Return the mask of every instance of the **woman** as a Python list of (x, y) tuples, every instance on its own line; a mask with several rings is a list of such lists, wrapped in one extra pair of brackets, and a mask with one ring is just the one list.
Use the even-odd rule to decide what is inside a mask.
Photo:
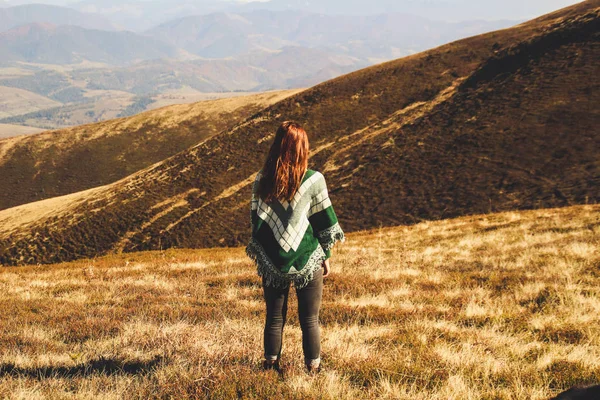
[(311, 374), (320, 371), (320, 330), (318, 316), (322, 298), (323, 280), (330, 272), (331, 249), (336, 241), (345, 241), (344, 233), (340, 226), (329, 197), (324, 176), (319, 172), (308, 168), (309, 141), (305, 130), (297, 123), (286, 121), (278, 129), (263, 167), (257, 175), (253, 185), (251, 204), (251, 238), (246, 250), (247, 255), (256, 262), (258, 274), (261, 278), (266, 306), (266, 319), (264, 331), (264, 355), (263, 368), (280, 371), (280, 360), (282, 349), (282, 334), (286, 319), (287, 305), (290, 283), (293, 282), (297, 294), (299, 318), (302, 332), (302, 346), (306, 368)]

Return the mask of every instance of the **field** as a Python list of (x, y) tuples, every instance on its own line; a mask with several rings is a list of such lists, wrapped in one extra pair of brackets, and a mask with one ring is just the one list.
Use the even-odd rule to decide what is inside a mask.
[(4, 86), (0, 85), (0, 119), (16, 116), (22, 114), (39, 111), (48, 108), (60, 106), (61, 103), (36, 93), (22, 89)]
[(32, 134), (39, 133), (43, 131), (43, 129), (33, 127), (29, 127), (17, 125), (3, 124), (0, 123), (0, 140), (9, 137), (27, 134)]
[(243, 248), (183, 249), (118, 254), (60, 264), (0, 268), (0, 355), (0, 398), (217, 398), (311, 398), (336, 399), (388, 398), (425, 399), (544, 399), (574, 385), (600, 382), (600, 205), (493, 214), (350, 233), (345, 243), (335, 245), (332, 260), (333, 274), (326, 279), (321, 314), (323, 372), (314, 378), (304, 373), (295, 295), (293, 291), (284, 334), (283, 363), (289, 367), (285, 376), (261, 371), (264, 307), (260, 282)]

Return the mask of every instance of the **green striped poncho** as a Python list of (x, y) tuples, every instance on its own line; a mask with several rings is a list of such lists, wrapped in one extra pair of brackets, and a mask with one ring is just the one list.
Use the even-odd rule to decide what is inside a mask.
[(245, 252), (257, 265), (258, 276), (263, 277), (266, 286), (282, 288), (293, 282), (296, 288), (303, 288), (313, 279), (313, 273), (321, 267), (323, 261), (331, 256), (331, 249), (336, 241), (344, 242), (345, 238), (330, 200), (324, 176), (319, 171), (307, 169), (299, 189), (290, 203), (276, 200), (268, 204), (256, 195), (262, 170), (257, 175), (252, 188), (251, 211), (251, 237)]

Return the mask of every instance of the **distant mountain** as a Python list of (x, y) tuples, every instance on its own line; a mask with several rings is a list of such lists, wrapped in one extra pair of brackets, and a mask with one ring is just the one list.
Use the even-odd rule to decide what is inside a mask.
[[(6, 79), (0, 79), (0, 85), (27, 90), (60, 101), (63, 93), (69, 93), (76, 89), (87, 91), (107, 90), (124, 91), (141, 96), (153, 95), (186, 86), (202, 92), (259, 91), (277, 88), (299, 87), (298, 82), (304, 82), (318, 75), (332, 77), (323, 73), (324, 69), (341, 73), (353, 71), (369, 64), (350, 57), (332, 55), (320, 50), (294, 47), (287, 47), (278, 51), (258, 52), (235, 59), (198, 60), (184, 61), (161, 59), (142, 61), (130, 66), (99, 68), (79, 68), (67, 73), (41, 71), (34, 74)], [(80, 86), (72, 86), (75, 81)]]
[(492, 20), (505, 19), (529, 19), (566, 6), (573, 5), (573, 0), (555, 0), (535, 1), (510, 0), (496, 1), (466, 0), (429, 0), (423, 1), (405, 0), (272, 0), (270, 1), (254, 1), (239, 6), (241, 10), (270, 10), (277, 11), (296, 10), (335, 15), (371, 15), (387, 13), (408, 13), (436, 20), (460, 22), (465, 20), (484, 19)]
[(265, 107), (299, 92), (295, 90), (263, 93), (259, 94), (170, 106), (148, 111), (129, 117), (36, 134), (12, 137), (5, 139), (0, 138), (0, 178), (0, 209), (109, 184), (200, 142), (205, 140), (247, 118)]
[(0, 124), (20, 124), (48, 129), (52, 129), (100, 121), (120, 116), (131, 115), (145, 110), (161, 96), (194, 97), (203, 93), (224, 93), (244, 91), (254, 92), (284, 88), (306, 87), (363, 67), (370, 64), (345, 56), (338, 56), (314, 49), (290, 47), (273, 52), (260, 52), (235, 59), (178, 61), (165, 59), (143, 61), (129, 66), (105, 68), (78, 66), (72, 70), (58, 71), (43, 70), (38, 72), (8, 77), (0, 80), (0, 103)]
[(356, 58), (380, 60), (387, 60), (414, 53), (468, 36), (508, 27), (514, 25), (517, 21), (469, 21), (458, 23), (450, 23), (431, 20), (404, 13), (383, 14), (371, 16), (356, 16), (322, 15), (305, 12), (256, 10), (248, 13), (218, 13), (200, 16), (192, 16), (170, 21), (148, 30), (145, 34), (164, 41), (202, 57), (213, 58), (233, 57), (258, 51), (272, 51), (287, 46), (298, 46), (321, 49), (331, 53), (349, 55)]
[(146, 37), (127, 31), (107, 31), (86, 29), (70, 25), (59, 26), (46, 23), (30, 23), (0, 33), (0, 57), (5, 63), (11, 61), (21, 61), (52, 64), (69, 64), (78, 63), (84, 60), (115, 65), (134, 63), (143, 60), (169, 57), (174, 59), (186, 55), (178, 49), (153, 38)]
[[(322, 51), (303, 48), (288, 47), (278, 51), (257, 53), (234, 59), (194, 60), (185, 62), (170, 60), (151, 60), (127, 67), (106, 69), (83, 69), (72, 72), (73, 79), (89, 81), (87, 88), (105, 90), (125, 90), (140, 95), (149, 95), (185, 85), (202, 92), (257, 91), (279, 88), (298, 87), (297, 82), (320, 73), (325, 68), (338, 68), (344, 72), (355, 70), (366, 65), (358, 60), (347, 57), (333, 56)], [(2, 80), (2, 84), (9, 84)]]
[(457, 41), (428, 51), (358, 71), (324, 83), (272, 105), (229, 130), (110, 185), (0, 211), (0, 263), (8, 265), (58, 262), (113, 252), (188, 247), (244, 246), (249, 238), (250, 188), (269, 148), (273, 132), (284, 119), (299, 120), (308, 130), (311, 147), (310, 167), (324, 172), (340, 223), (347, 232), (481, 213), (574, 205), (600, 202), (600, 135), (600, 96), (595, 77), (600, 76), (600, 3), (596, 0), (585, 2), (508, 29)]
[[(57, 106), (45, 108), (46, 100), (23, 108), (16, 105), (0, 116), (0, 123), (25, 125), (51, 129), (93, 122), (144, 110), (154, 96), (179, 90), (203, 92), (258, 91), (309, 86), (370, 65), (414, 53), (458, 38), (512, 25), (510, 21), (491, 22), (473, 21), (457, 24), (433, 22), (426, 19), (399, 13), (366, 17), (320, 15), (294, 11), (255, 11), (243, 14), (220, 13), (176, 19), (141, 34), (125, 31), (105, 31), (74, 26), (37, 22), (18, 26), (0, 34), (0, 66), (5, 75), (0, 77), (0, 85), (26, 90), (59, 102)], [(141, 4), (136, 2), (136, 10), (158, 7), (154, 2)], [(184, 10), (193, 3), (184, 2), (180, 3)], [(120, 7), (108, 1), (103, 7)], [(61, 67), (48, 67), (47, 63)]]
[(208, 15), (187, 17), (171, 21), (144, 32), (146, 34), (162, 40), (174, 46), (180, 47), (200, 56), (208, 58), (217, 58), (234, 57), (246, 53), (265, 50), (275, 50), (295, 43), (285, 40), (285, 32), (272, 32), (272, 24), (265, 26), (257, 26), (251, 16), (235, 14), (218, 13)]
[(292, 47), (303, 47), (323, 51), (330, 55), (343, 55), (352, 57), (355, 61), (354, 65), (359, 67), (424, 50), (466, 36), (513, 25), (514, 21), (487, 22), (477, 21), (455, 24), (436, 22), (404, 14), (394, 14), (365, 17), (331, 16), (291, 12), (254, 11), (246, 14), (219, 13), (202, 16), (195, 16), (174, 20), (151, 29), (143, 35), (127, 31), (110, 32), (94, 29), (86, 29), (72, 25), (60, 25), (38, 22), (22, 25), (0, 33), (0, 59), (5, 66), (8, 62), (23, 61), (58, 65), (78, 63), (84, 60), (115, 65), (129, 64), (139, 61), (163, 58), (186, 59), (197, 57), (215, 59), (247, 57), (257, 53), (273, 52)]
[(115, 30), (119, 27), (102, 16), (97, 14), (85, 13), (70, 8), (43, 4), (29, 4), (4, 8), (0, 7), (0, 33), (18, 26), (34, 23), (48, 23), (56, 25), (73, 25), (88, 29), (111, 30)]
[(520, 1), (516, 0), (497, 1), (493, 2), (477, 0), (369, 0), (281, 0), (246, 2), (218, 0), (171, 0), (167, 1), (113, 0), (86, 0), (68, 5), (78, 10), (96, 13), (109, 19), (130, 30), (140, 32), (173, 19), (189, 16), (204, 15), (217, 12), (242, 13), (257, 10), (284, 11), (303, 11), (315, 14), (370, 16), (378, 14), (401, 13), (411, 14), (432, 20), (455, 22), (480, 19), (497, 20), (505, 19), (512, 20), (525, 20), (573, 4), (573, 0)]
[(80, 11), (100, 15), (132, 31), (141, 32), (164, 22), (186, 16), (207, 14), (236, 8), (238, 3), (234, 1), (214, 0), (180, 0), (158, 1), (120, 0), (84, 0), (68, 5)]

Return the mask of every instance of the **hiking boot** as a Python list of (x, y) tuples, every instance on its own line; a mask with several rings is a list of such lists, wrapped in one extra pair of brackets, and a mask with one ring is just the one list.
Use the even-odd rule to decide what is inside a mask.
[(319, 374), (321, 371), (321, 365), (315, 366), (317, 367), (308, 365), (306, 367), (308, 375), (314, 375), (312, 376)]
[(282, 369), (280, 365), (279, 360), (277, 360), (273, 363), (266, 361), (268, 360), (263, 360), (262, 364), (263, 370), (274, 370), (281, 374), (282, 370)]

